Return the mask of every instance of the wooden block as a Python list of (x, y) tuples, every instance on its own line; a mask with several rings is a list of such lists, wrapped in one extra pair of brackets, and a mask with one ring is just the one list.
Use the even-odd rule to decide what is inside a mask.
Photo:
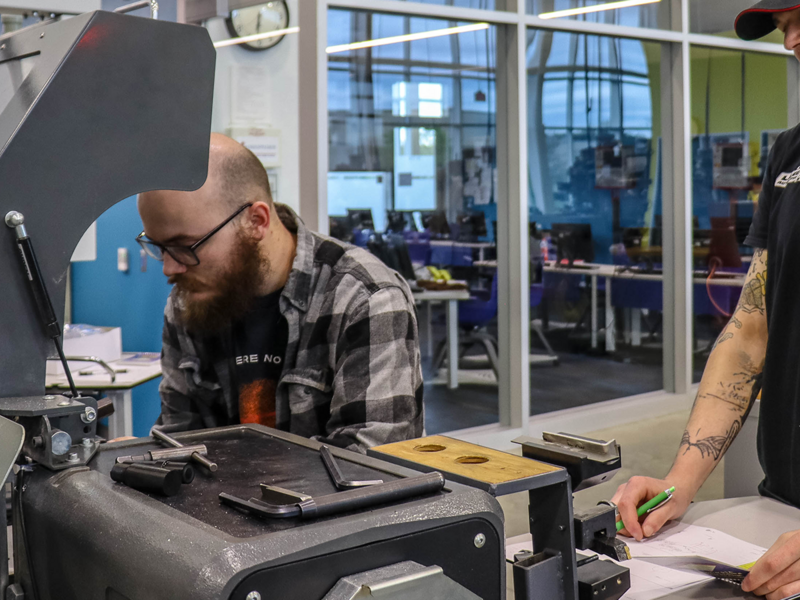
[(450, 473), (489, 484), (500, 484), (554, 472), (560, 468), (530, 459), (491, 449), (443, 436), (432, 436), (388, 444), (372, 448), (370, 453), (380, 458), (381, 454), (426, 466), (434, 470)]

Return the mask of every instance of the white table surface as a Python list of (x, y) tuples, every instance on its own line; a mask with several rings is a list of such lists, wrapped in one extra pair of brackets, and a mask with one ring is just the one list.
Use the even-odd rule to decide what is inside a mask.
[[(606, 324), (605, 347), (607, 352), (614, 352), (616, 343), (615, 324), (611, 302), (611, 288), (613, 279), (623, 279), (645, 281), (663, 281), (663, 273), (646, 273), (639, 269), (627, 269), (618, 265), (588, 263), (576, 264), (571, 267), (567, 265), (560, 265), (551, 260), (544, 264), (544, 271), (551, 273), (559, 273), (571, 275), (584, 275), (590, 277), (591, 283), (591, 347), (596, 349), (598, 333), (597, 308), (597, 277), (603, 277), (606, 281), (605, 305), (606, 313)], [(701, 271), (695, 271), (693, 279), (694, 284), (708, 284), (712, 286), (737, 287), (741, 289), (745, 280), (745, 274), (725, 272), (708, 280), (707, 275)], [(641, 328), (640, 319), (641, 309), (632, 309), (633, 332), (634, 346), (638, 346), (640, 342)]]

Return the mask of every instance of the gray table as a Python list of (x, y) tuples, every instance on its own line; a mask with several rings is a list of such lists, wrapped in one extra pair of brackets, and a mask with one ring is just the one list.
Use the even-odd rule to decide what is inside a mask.
[[(758, 497), (746, 497), (704, 502), (693, 504), (682, 519), (683, 522), (714, 528), (746, 541), (768, 548), (775, 542), (780, 535), (788, 531), (800, 529), (800, 510), (769, 499)], [(738, 598), (757, 599), (755, 595), (746, 593), (728, 584), (713, 581), (663, 597), (669, 600), (708, 600)]]
[(458, 302), (471, 299), (469, 291), (464, 289), (457, 290), (429, 290), (412, 292), (415, 302), (425, 307), (425, 314), (422, 325), (425, 341), (422, 347), (424, 356), (431, 356), (433, 352), (432, 347), (432, 323), (431, 303), (436, 302), (446, 302), (447, 344), (448, 370), (448, 389), (454, 389), (458, 388)]

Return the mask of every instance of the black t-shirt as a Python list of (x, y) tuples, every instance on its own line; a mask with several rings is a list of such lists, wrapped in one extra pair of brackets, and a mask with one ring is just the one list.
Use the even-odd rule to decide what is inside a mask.
[(800, 358), (800, 130), (799, 126), (780, 134), (771, 150), (757, 210), (745, 244), (767, 250), (766, 297), (766, 312), (769, 336), (763, 375), (758, 440), (759, 459), (766, 475), (759, 489), (763, 494), (800, 507), (800, 370), (797, 365)]
[(279, 309), (279, 300), (282, 289), (267, 296), (257, 299), (253, 309), (241, 319), (235, 322), (232, 327), (232, 345), (234, 352), (235, 378), (239, 396), (239, 414), (241, 423), (256, 423), (272, 427), (276, 427), (276, 387), (282, 371), (288, 339), (288, 324)]

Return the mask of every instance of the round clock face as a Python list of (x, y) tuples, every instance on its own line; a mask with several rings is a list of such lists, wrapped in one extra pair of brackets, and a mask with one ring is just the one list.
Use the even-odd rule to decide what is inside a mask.
[[(231, 11), (231, 16), (227, 21), (228, 28), (232, 36), (239, 37), (266, 33), (287, 28), (289, 23), (289, 15), (288, 8), (284, 0), (273, 0), (265, 3)], [(282, 40), (284, 36), (277, 36), (240, 44), (244, 47), (253, 50), (264, 50), (272, 47)]]

